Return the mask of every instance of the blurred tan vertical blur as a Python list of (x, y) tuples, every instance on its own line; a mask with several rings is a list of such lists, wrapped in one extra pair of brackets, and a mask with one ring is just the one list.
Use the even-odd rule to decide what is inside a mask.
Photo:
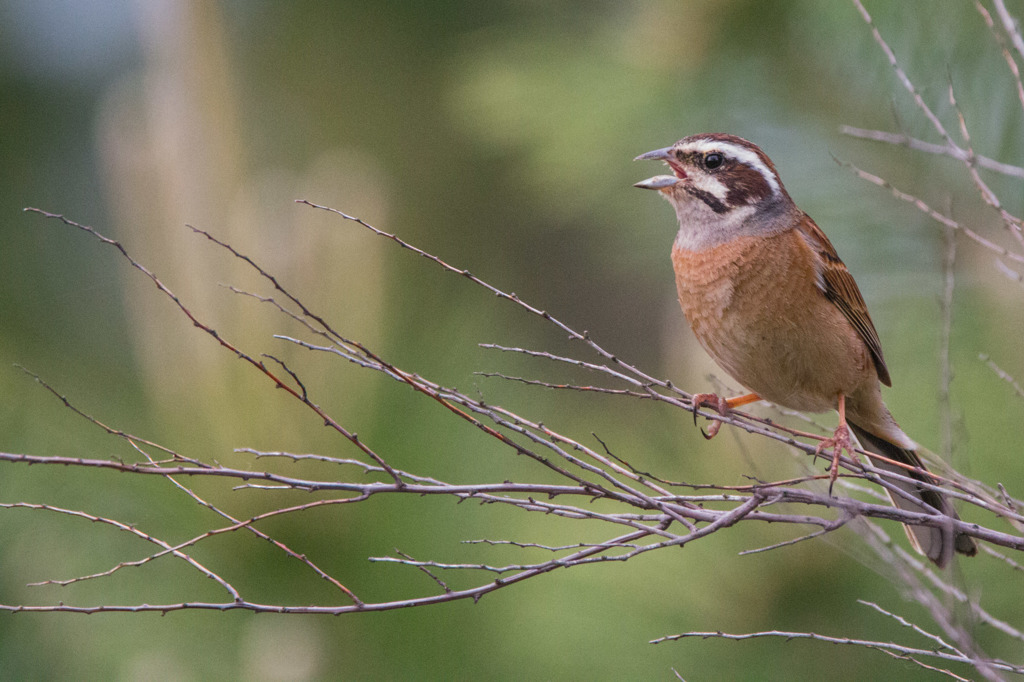
[[(144, 2), (138, 29), (145, 56), (141, 69), (130, 73), (108, 91), (98, 118), (98, 141), (106, 175), (106, 194), (117, 220), (116, 236), (202, 319), (253, 355), (272, 347), (275, 357), (293, 358), (298, 349), (270, 337), (289, 328), (288, 321), (271, 308), (235, 294), (219, 284), (229, 284), (268, 296), (274, 293), (247, 265), (187, 228), (186, 223), (208, 231), (253, 258), (304, 300), (330, 304), (329, 314), (359, 329), (360, 338), (371, 344), (378, 340), (383, 277), (379, 244), (320, 212), (292, 203), (303, 197), (367, 216), (383, 226), (387, 210), (381, 173), (373, 159), (345, 149), (324, 149), (303, 172), (260, 166), (247, 155), (236, 77), (218, 3), (204, 0), (186, 3)], [(127, 303), (134, 348), (151, 400), (170, 417), (181, 404), (190, 404), (209, 419), (210, 434), (227, 431), (225, 420), (254, 417), (250, 410), (272, 410), (274, 404), (252, 398), (238, 383), (253, 378), (250, 368), (224, 361), (224, 351), (205, 333), (182, 334), (182, 318), (154, 296), (132, 295)], [(366, 402), (378, 382), (370, 379), (344, 393)], [(126, 290), (138, 289), (138, 272), (122, 267)], [(294, 421), (275, 420), (278, 433)], [(196, 390), (195, 376), (202, 376), (203, 391)], [(188, 411), (186, 420), (196, 420), (196, 411)], [(351, 244), (362, 237), (357, 250)]]

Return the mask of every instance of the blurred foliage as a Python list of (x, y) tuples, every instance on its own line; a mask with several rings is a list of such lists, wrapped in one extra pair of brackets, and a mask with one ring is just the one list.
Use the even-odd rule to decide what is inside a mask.
[[(531, 466), (379, 376), (290, 350), (269, 337), (293, 330), (267, 308), (217, 285), (258, 286), (238, 263), (183, 227), (186, 222), (210, 230), (259, 260), (349, 336), (365, 341), (400, 366), (483, 395), (584, 439), (593, 431), (637, 465), (675, 479), (724, 482), (786, 474), (792, 465), (784, 450), (729, 434), (705, 444), (683, 414), (648, 405), (511, 386), (471, 374), (484, 369), (549, 378), (563, 369), (477, 348), (479, 341), (565, 350), (554, 329), (352, 226), (291, 202), (303, 197), (362, 217), (592, 333), (605, 347), (688, 389), (703, 390), (711, 367), (692, 341), (676, 306), (667, 252), (675, 229), (668, 207), (629, 186), (651, 172), (629, 159), (695, 131), (724, 130), (755, 140), (773, 157), (792, 195), (827, 231), (865, 291), (895, 379), (887, 400), (908, 433), (937, 448), (942, 235), (936, 224), (835, 164), (829, 153), (875, 172), (984, 231), (999, 233), (957, 162), (842, 137), (840, 123), (935, 138), (899, 85), (852, 4), (809, 1), (501, 2), (130, 2), (9, 0), (0, 6), (0, 360), (30, 367), (100, 420), (208, 461), (247, 462), (234, 446), (352, 454), (318, 423), (184, 322), (151, 285), (89, 238), (19, 210), (28, 205), (60, 212), (118, 238), (222, 333), (248, 348), (280, 354), (302, 374), (317, 401), (399, 467), (461, 482), (538, 475)], [(924, 622), (924, 614), (845, 552), (844, 536), (739, 559), (735, 552), (783, 538), (767, 527), (760, 538), (724, 533), (694, 548), (547, 576), (468, 604), (333, 619), (204, 613), (132, 616), (2, 615), (0, 655), (8, 679), (670, 679), (672, 666), (689, 680), (846, 678), (925, 677), (874, 652), (802, 642), (687, 642), (649, 646), (648, 639), (687, 630), (751, 631), (772, 628), (887, 639), (906, 632), (855, 602), (862, 597)], [(282, 518), (265, 529), (307, 553), (368, 599), (428, 592), (435, 587), (415, 570), (365, 562), (396, 547), (421, 558), (491, 561), (503, 553), (458, 543), (482, 537), (553, 542), (576, 542), (583, 526), (440, 500), (391, 500)], [(957, 464), (976, 477), (1024, 490), (1020, 451), (1023, 404), (976, 358), (982, 351), (1022, 378), (1020, 291), (994, 269), (991, 255), (961, 240), (952, 345)], [(946, 92), (952, 81), (979, 152), (1013, 164), (1024, 160), (1022, 115), (1003, 59), (971, 4), (944, 0), (930, 4), (870, 2), (869, 11), (928, 102), (956, 129)], [(0, 513), (0, 600), (10, 604), (63, 599), (82, 604), (197, 598), (212, 591), (171, 561), (71, 588), (25, 588), (27, 581), (78, 576), (148, 552), (113, 531), (24, 509)], [(211, 517), (161, 480), (139, 481), (108, 473), (5, 466), (0, 501), (48, 502), (128, 519), (173, 539), (201, 532)], [(14, 368), (0, 370), (0, 449), (34, 454), (136, 457), (126, 447), (73, 415)], [(234, 535), (209, 544), (200, 553), (247, 590), (295, 603), (333, 600), (335, 595), (268, 546)], [(1019, 587), (992, 583), (995, 567), (980, 560), (961, 565), (966, 586), (983, 585), (990, 610), (1019, 615)], [(245, 490), (219, 499), (239, 516), (267, 508), (269, 496)], [(1010, 211), (1024, 208), (1020, 184), (995, 180)]]

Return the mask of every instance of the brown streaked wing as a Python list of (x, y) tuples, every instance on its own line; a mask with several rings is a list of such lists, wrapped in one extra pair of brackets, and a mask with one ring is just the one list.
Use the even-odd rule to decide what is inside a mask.
[(799, 232), (818, 257), (817, 265), (824, 287), (824, 294), (846, 317), (867, 346), (874, 360), (879, 379), (885, 386), (891, 386), (891, 378), (884, 360), (879, 338), (869, 315), (866, 304), (853, 277), (826, 236), (808, 215), (802, 213), (798, 226)]

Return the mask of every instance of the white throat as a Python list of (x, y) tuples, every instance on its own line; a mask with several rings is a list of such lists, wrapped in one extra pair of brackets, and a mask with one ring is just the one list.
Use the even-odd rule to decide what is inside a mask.
[(675, 209), (680, 228), (674, 241), (677, 248), (693, 251), (700, 251), (718, 246), (738, 236), (763, 232), (751, 219), (757, 207), (750, 205), (735, 208), (723, 214), (716, 213), (703, 203), (693, 199), (676, 202), (670, 200)]

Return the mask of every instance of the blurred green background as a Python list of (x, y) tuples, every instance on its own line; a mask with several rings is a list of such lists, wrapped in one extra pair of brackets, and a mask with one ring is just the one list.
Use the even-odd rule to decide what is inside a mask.
[[(793, 198), (825, 229), (862, 286), (895, 381), (886, 400), (907, 432), (932, 449), (940, 449), (939, 363), (943, 238), (937, 224), (836, 164), (830, 154), (881, 175), (999, 242), (1006, 238), (958, 163), (842, 136), (839, 125), (899, 130), (939, 142), (897, 82), (853, 4), (804, 1), (578, 2), (154, 2), (6, 0), (0, 7), (0, 388), (0, 450), (33, 454), (138, 459), (138, 454), (62, 407), (12, 364), (30, 367), (98, 419), (202, 460), (323, 477), (341, 476), (337, 469), (252, 459), (231, 449), (244, 446), (355, 457), (355, 450), (192, 327), (146, 280), (95, 239), (20, 209), (29, 205), (64, 214), (118, 239), (217, 330), (251, 353), (274, 352), (301, 373), (315, 400), (398, 467), (458, 483), (546, 477), (529, 464), (382, 376), (289, 348), (271, 335), (300, 332), (266, 306), (230, 293), (221, 282), (258, 290), (262, 283), (183, 224), (206, 228), (261, 262), (347, 336), (364, 341), (399, 366), (500, 403), (593, 445), (592, 431), (639, 467), (678, 480), (727, 483), (792, 474), (794, 461), (782, 447), (728, 433), (706, 444), (683, 412), (609, 397), (558, 394), (473, 375), (493, 370), (560, 381), (566, 369), (480, 348), (486, 342), (578, 353), (553, 327), (349, 223), (292, 202), (301, 197), (355, 214), (556, 315), (622, 357), (689, 390), (705, 390), (713, 368), (690, 337), (676, 303), (668, 251), (676, 227), (668, 205), (630, 184), (660, 171), (632, 157), (698, 131), (727, 131), (755, 140), (774, 159)], [(178, 612), (167, 615), (0, 614), (0, 677), (7, 679), (672, 679), (672, 667), (689, 680), (924, 679), (922, 670), (874, 652), (812, 643), (689, 641), (651, 646), (648, 639), (689, 630), (802, 630), (928, 645), (855, 601), (868, 599), (927, 625), (925, 613), (855, 559), (858, 540), (851, 532), (739, 559), (735, 552), (788, 538), (793, 529), (752, 526), (633, 561), (557, 572), (470, 603), (338, 618)], [(366, 561), (399, 550), (426, 560), (497, 563), (535, 560), (538, 555), (459, 543), (481, 538), (558, 543), (604, 538), (602, 528), (446, 499), (381, 499), (276, 519), (261, 528), (312, 558), (368, 601), (432, 594), (436, 586), (415, 569)], [(952, 339), (953, 457), (962, 471), (1022, 494), (1024, 403), (977, 358), (981, 352), (1023, 378), (1021, 289), (996, 269), (993, 254), (960, 239)], [(1000, 52), (971, 4), (945, 0), (931, 3), (870, 2), (867, 7), (929, 104), (956, 130), (946, 92), (951, 77), (979, 153), (1020, 165), (1024, 157), (1021, 105)], [(0, 602), (98, 604), (224, 599), (213, 584), (169, 559), (68, 588), (25, 586), (95, 572), (152, 551), (124, 533), (65, 516), (17, 509), (0, 512)], [(219, 523), (168, 483), (98, 471), (4, 465), (0, 501), (46, 503), (119, 518), (173, 542)], [(346, 603), (307, 570), (251, 536), (236, 534), (206, 542), (195, 553), (257, 602)], [(960, 580), (993, 613), (1020, 626), (1020, 580), (982, 557), (962, 562)], [(233, 491), (226, 481), (191, 481), (196, 490), (239, 517), (310, 499), (299, 494)], [(986, 175), (1011, 212), (1022, 213), (1021, 183)], [(978, 632), (991, 655), (1020, 655), (1002, 638)], [(469, 576), (446, 576), (457, 587), (471, 584)]]

